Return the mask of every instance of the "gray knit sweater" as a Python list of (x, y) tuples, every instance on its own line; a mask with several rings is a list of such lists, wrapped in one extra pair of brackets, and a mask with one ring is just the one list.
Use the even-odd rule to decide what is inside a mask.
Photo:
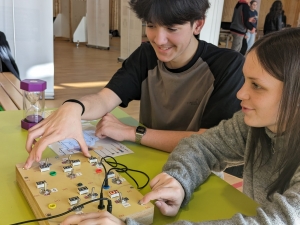
[[(183, 201), (182, 206), (186, 205), (189, 201), (194, 190), (206, 180), (212, 171), (222, 171), (227, 167), (243, 164), (247, 160), (250, 150), (248, 141), (251, 137), (251, 131), (248, 126), (244, 123), (242, 112), (238, 112), (229, 120), (221, 122), (218, 126), (208, 130), (204, 134), (200, 135), (195, 134), (188, 138), (183, 139), (170, 155), (168, 160), (163, 169), (163, 171), (177, 179), (183, 187), (185, 192), (185, 197)], [(266, 199), (267, 194), (266, 189), (276, 178), (278, 174), (273, 173), (273, 168), (277, 157), (282, 157), (283, 149), (275, 149), (275, 152), (267, 163), (257, 171), (257, 166), (247, 165), (244, 169), (244, 185), (243, 189), (245, 194), (261, 205), (257, 209), (257, 215), (251, 217), (243, 215), (239, 213), (228, 220), (213, 221), (205, 222), (197, 222), (179, 221), (171, 224), (181, 225), (202, 224), (218, 224), (222, 225), (233, 224), (267, 224), (271, 225), (288, 224), (300, 224), (300, 167), (298, 168), (286, 190), (283, 194), (275, 193), (271, 202)], [(126, 221), (127, 225), (139, 225), (134, 220), (128, 219)], [(274, 141), (275, 135), (267, 129), (265, 129), (268, 136)], [(281, 145), (282, 140), (277, 138), (276, 142), (276, 146)]]

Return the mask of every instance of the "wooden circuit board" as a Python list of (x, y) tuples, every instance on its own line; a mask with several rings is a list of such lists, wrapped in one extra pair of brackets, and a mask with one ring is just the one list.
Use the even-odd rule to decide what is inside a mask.
[[(70, 159), (65, 156), (57, 156), (43, 161), (39, 163), (34, 163), (31, 169), (27, 170), (23, 169), (24, 163), (16, 164), (16, 172), (17, 182), (26, 198), (36, 217), (41, 218), (57, 215), (69, 210), (77, 204), (81, 204), (96, 198), (100, 198), (100, 191), (105, 175), (103, 167), (98, 163), (85, 157), (80, 153), (78, 154), (73, 154)], [(113, 170), (108, 179), (109, 189), (103, 190), (103, 197), (112, 199), (112, 214), (123, 221), (129, 217), (134, 219), (143, 224), (150, 224), (153, 222), (154, 206), (150, 203), (143, 205), (138, 204), (138, 201), (144, 196), (137, 190), (126, 180)], [(39, 222), (41, 225), (51, 225), (58, 224), (69, 215), (80, 213), (84, 213), (102, 211), (98, 209), (99, 200), (86, 205), (81, 209), (71, 212), (67, 215), (60, 217)], [(94, 158), (100, 157), (95, 152), (89, 151)], [(105, 163), (103, 164), (108, 171), (111, 167)], [(104, 205), (107, 206), (107, 201), (104, 201)], [(73, 169), (70, 172), (70, 165)]]

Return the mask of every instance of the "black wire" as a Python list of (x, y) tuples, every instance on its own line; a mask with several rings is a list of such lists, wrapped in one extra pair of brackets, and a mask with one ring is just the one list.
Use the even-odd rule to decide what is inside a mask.
[[(122, 166), (126, 168), (126, 171), (122, 171), (122, 170), (123, 169), (119, 168), (114, 169), (118, 172), (124, 172), (134, 181), (136, 185), (138, 190), (142, 189), (147, 186), (150, 180), (149, 176), (145, 173), (142, 171), (131, 169), (130, 169), (123, 164), (117, 162), (115, 158), (110, 156), (106, 156), (102, 158), (101, 161), (103, 160), (109, 165), (114, 168), (118, 166), (118, 165)], [(135, 179), (127, 172), (130, 171), (140, 173), (145, 175), (147, 179), (147, 182), (141, 188)], [(111, 162), (106, 160), (108, 158), (114, 159), (112, 160), (115, 162)], [(107, 177), (105, 173), (105, 178), (106, 180), (106, 176)], [(105, 171), (106, 173), (106, 168)], [(109, 172), (111, 169), (108, 171)], [(102, 189), (101, 192), (103, 191)], [(105, 182), (105, 180), (103, 181)], [(114, 164), (116, 165), (113, 165)], [(102, 186), (103, 188), (103, 185)]]
[(78, 208), (80, 208), (85, 205), (102, 199), (103, 200), (111, 200), (107, 198), (96, 198), (98, 199), (94, 199), (86, 202), (74, 207), (71, 209), (67, 211), (60, 214), (48, 217), (37, 219), (29, 220), (16, 223), (10, 225), (18, 225), (28, 223), (41, 221), (48, 220), (63, 216), (77, 209)]
[[(142, 171), (132, 169), (128, 169), (129, 171), (141, 173), (145, 175), (147, 179), (147, 181), (145, 185), (141, 187), (138, 186), (140, 185), (137, 185), (138, 190), (139, 189), (142, 189), (147, 186), (150, 180), (149, 176), (144, 172)], [(126, 174), (134, 180), (128, 173), (127, 171)]]

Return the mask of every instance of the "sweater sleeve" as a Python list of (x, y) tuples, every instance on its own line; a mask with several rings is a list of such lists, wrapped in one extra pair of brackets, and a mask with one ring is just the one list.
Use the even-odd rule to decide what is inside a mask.
[(300, 218), (300, 204), (299, 206), (300, 198), (300, 166), (293, 177), (291, 181), (290, 186), (282, 195), (278, 193), (274, 194), (273, 201), (271, 202), (267, 202), (262, 206), (257, 208), (257, 216), (246, 216), (239, 213), (235, 215), (230, 219), (202, 222), (197, 222), (197, 223), (186, 221), (179, 221), (171, 224), (174, 225), (230, 225), (234, 224), (245, 225), (258, 225), (263, 224), (267, 225), (282, 224), (299, 224)]
[[(209, 130), (202, 135), (194, 135), (181, 141), (177, 148), (173, 152), (163, 170), (178, 180), (183, 186), (186, 195), (183, 204), (186, 204), (190, 198), (192, 193), (196, 187), (204, 181), (209, 174), (211, 168), (217, 168), (221, 169), (230, 162), (239, 162), (243, 155), (244, 140), (247, 135), (247, 127), (241, 123), (241, 117), (240, 113), (236, 113), (232, 119), (227, 121), (222, 121), (218, 127)], [(280, 224), (299, 224), (300, 218), (300, 167), (298, 167), (290, 182), (288, 187), (283, 194), (275, 193), (271, 201), (264, 201), (257, 209), (257, 214), (254, 216), (246, 216), (239, 213), (235, 214), (231, 219), (202, 222), (198, 222), (180, 221), (172, 223), (172, 225), (229, 225), (233, 224), (246, 225), (256, 225), (263, 224), (267, 225)], [(127, 225), (140, 225), (132, 220), (128, 220)], [(234, 149), (230, 148), (234, 142)], [(224, 128), (228, 134), (226, 136)]]
[(218, 126), (208, 130), (201, 135), (195, 134), (188, 138), (182, 139), (175, 149), (170, 155), (167, 162), (163, 167), (163, 171), (167, 173), (179, 181), (184, 189), (185, 193), (185, 197), (183, 201), (182, 206), (186, 205), (189, 201), (194, 190), (207, 179), (212, 170), (218, 172), (222, 171), (227, 167), (244, 164), (244, 159), (245, 143), (249, 128), (244, 122), (242, 112), (239, 112), (234, 115), (232, 119), (226, 121), (222, 121)]

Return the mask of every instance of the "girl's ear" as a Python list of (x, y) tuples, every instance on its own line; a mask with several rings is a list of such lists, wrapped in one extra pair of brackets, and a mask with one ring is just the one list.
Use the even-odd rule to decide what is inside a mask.
[(193, 34), (196, 35), (200, 34), (200, 32), (202, 29), (205, 23), (205, 19), (199, 19), (201, 20), (196, 20), (193, 25), (194, 30)]

